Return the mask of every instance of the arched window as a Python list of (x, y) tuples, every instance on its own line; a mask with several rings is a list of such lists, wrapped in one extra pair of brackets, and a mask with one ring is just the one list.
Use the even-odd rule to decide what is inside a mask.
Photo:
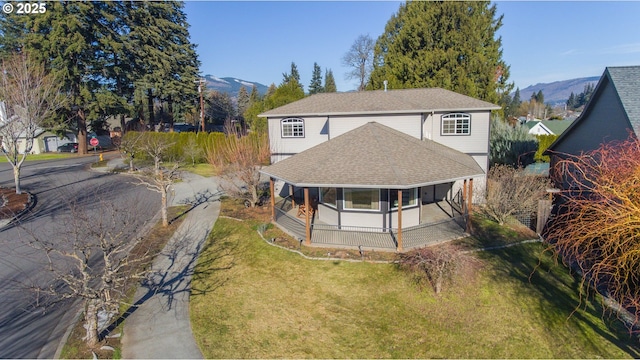
[(464, 113), (452, 113), (448, 114), (442, 115), (441, 134), (444, 135), (470, 135), (470, 123), (471, 115)]
[(281, 120), (281, 133), (283, 138), (297, 137), (302, 138), (304, 137), (304, 120), (299, 118), (289, 118)]

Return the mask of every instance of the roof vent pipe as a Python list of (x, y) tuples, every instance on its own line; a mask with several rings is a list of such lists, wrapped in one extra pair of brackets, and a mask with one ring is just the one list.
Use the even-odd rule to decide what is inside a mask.
[(387, 89), (388, 81), (386, 80), (383, 81), (384, 87), (384, 91), (387, 92)]

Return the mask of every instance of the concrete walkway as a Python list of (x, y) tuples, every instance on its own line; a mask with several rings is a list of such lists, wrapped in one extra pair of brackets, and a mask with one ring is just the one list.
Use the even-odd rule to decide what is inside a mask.
[(136, 302), (125, 322), (122, 341), (122, 357), (132, 359), (155, 358), (173, 359), (204, 358), (192, 335), (189, 314), (189, 302), (191, 279), (198, 256), (217, 218), (220, 208), (218, 186), (215, 178), (206, 178), (186, 172), (182, 182), (174, 185), (174, 198), (171, 205), (187, 204), (192, 206), (185, 219), (159, 256), (154, 261), (152, 267), (152, 275), (142, 283), (135, 296)]

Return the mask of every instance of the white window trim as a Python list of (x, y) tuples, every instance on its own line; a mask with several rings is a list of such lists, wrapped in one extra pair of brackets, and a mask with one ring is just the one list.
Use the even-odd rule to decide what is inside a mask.
[[(380, 189), (358, 188), (343, 188), (342, 190), (343, 194), (342, 205), (342, 209), (346, 211), (363, 212), (380, 212), (381, 206), (381, 201), (380, 197), (381, 193), (380, 194)], [(378, 194), (378, 208), (376, 209), (360, 209), (347, 207), (347, 202), (345, 194), (346, 189), (347, 190), (351, 190), (353, 189), (354, 189), (377, 190)]]
[[(405, 209), (411, 208), (418, 207), (419, 203), (418, 194), (418, 188), (413, 188), (415, 189), (402, 189), (403, 193), (410, 190), (414, 190), (414, 198), (416, 203), (413, 205), (403, 205), (402, 208)], [(389, 202), (390, 210), (397, 210), (398, 206), (394, 207), (392, 203), (391, 202), (391, 196), (389, 193)], [(391, 189), (390, 188), (389, 192), (393, 191), (397, 192), (397, 190)]]
[[(284, 138), (305, 138), (305, 130), (304, 119), (298, 118), (285, 118), (280, 121), (281, 127), (281, 137)], [(302, 135), (295, 135), (294, 127), (297, 125), (301, 125), (302, 133)], [(285, 135), (285, 125), (291, 126), (291, 135)]]
[[(471, 134), (471, 115), (467, 113), (448, 113), (450, 114), (445, 114), (441, 116), (441, 136), (467, 136)], [(457, 132), (458, 126), (458, 121), (462, 122), (466, 120), (468, 124), (468, 132)], [(444, 125), (445, 121), (454, 121), (454, 132), (445, 132), (445, 127)]]

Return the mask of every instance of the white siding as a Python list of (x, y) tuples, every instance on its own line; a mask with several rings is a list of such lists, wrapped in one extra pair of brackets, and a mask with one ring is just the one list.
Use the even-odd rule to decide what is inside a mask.
[(424, 138), (433, 140), (444, 145), (465, 153), (480, 153), (484, 154), (488, 153), (489, 143), (489, 133), (490, 111), (478, 112), (458, 111), (463, 113), (467, 113), (471, 115), (470, 131), (470, 135), (442, 135), (441, 130), (441, 119), (442, 115), (448, 114), (453, 112), (440, 112), (432, 114), (428, 114), (425, 119), (423, 127)]
[(320, 203), (318, 206), (318, 220), (327, 224), (332, 225), (338, 225), (338, 213), (337, 209), (330, 207)]
[(352, 226), (363, 227), (382, 228), (383, 220), (383, 214), (378, 212), (365, 213), (347, 212), (341, 212), (341, 226)]
[[(413, 226), (420, 225), (420, 209), (418, 205), (417, 207), (405, 208), (402, 209), (402, 228), (407, 228)], [(397, 210), (392, 210), (389, 215), (391, 219), (390, 227), (394, 228), (398, 228), (398, 214)]]
[(421, 139), (421, 114), (410, 114), (408, 115), (389, 115), (367, 116), (332, 116), (329, 120), (329, 132), (330, 138), (334, 138), (340, 135), (364, 125), (370, 122), (376, 122), (407, 134), (416, 138)]
[(294, 154), (298, 153), (328, 140), (327, 127), (327, 117), (303, 117), (305, 136), (301, 138), (283, 138), (281, 131), (281, 120), (285, 118), (269, 118), (268, 121), (270, 145), (272, 154), (272, 162), (274, 163)]

